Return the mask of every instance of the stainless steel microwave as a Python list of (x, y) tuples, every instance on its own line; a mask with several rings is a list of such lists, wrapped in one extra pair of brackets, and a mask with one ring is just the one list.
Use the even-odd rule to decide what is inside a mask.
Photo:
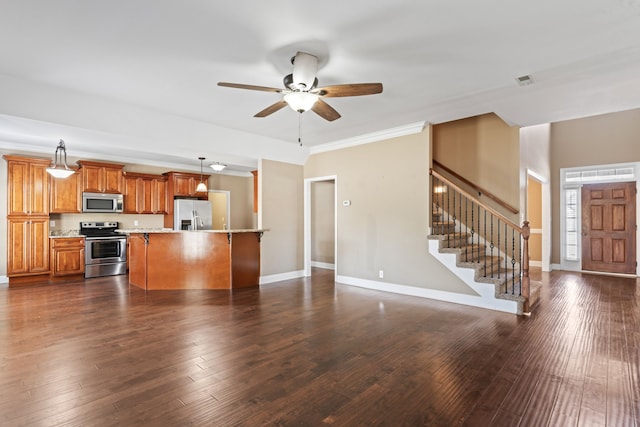
[(82, 212), (88, 213), (92, 212), (101, 213), (119, 213), (123, 212), (123, 194), (91, 193), (84, 192), (83, 195)]

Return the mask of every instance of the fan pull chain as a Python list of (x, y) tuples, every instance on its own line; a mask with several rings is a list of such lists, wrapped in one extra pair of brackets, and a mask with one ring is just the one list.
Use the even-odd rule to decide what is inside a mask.
[(301, 121), (302, 113), (299, 113), (298, 128), (298, 142), (300, 146), (301, 147), (302, 147), (301, 136)]

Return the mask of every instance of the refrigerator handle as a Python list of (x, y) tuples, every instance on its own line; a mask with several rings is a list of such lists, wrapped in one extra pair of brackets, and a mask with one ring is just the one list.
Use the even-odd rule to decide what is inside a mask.
[(199, 226), (202, 230), (204, 227), (204, 223), (201, 217), (199, 216), (197, 211), (193, 209), (192, 214), (194, 227), (197, 231), (198, 227)]

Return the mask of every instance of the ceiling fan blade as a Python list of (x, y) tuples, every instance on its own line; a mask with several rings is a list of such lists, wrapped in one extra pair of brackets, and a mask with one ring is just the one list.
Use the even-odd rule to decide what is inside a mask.
[(341, 117), (341, 115), (327, 103), (320, 99), (319, 98), (313, 106), (311, 110), (323, 118), (329, 121), (333, 121)]
[(284, 107), (288, 105), (287, 104), (284, 100), (282, 100), (273, 104), (261, 111), (254, 115), (254, 117), (265, 117), (273, 113), (278, 111)]
[(223, 82), (218, 82), (218, 86), (228, 87), (235, 88), (252, 90), (261, 91), (273, 92), (282, 93), (283, 89), (274, 88), (261, 86), (242, 84)]
[(383, 87), (381, 83), (361, 83), (357, 84), (347, 84), (328, 86), (315, 89), (313, 92), (318, 94), (319, 96), (328, 97), (337, 97), (360, 96), (380, 93), (383, 91)]

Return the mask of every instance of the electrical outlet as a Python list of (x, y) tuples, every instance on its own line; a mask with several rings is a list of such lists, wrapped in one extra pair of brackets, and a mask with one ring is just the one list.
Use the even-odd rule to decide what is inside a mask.
[(383, 270), (379, 270), (379, 278), (384, 278), (384, 272)]
[(139, 221), (138, 220), (134, 220), (134, 226), (138, 226), (139, 225)]
[(56, 221), (54, 220), (50, 220), (50, 227), (55, 227), (56, 223)]

